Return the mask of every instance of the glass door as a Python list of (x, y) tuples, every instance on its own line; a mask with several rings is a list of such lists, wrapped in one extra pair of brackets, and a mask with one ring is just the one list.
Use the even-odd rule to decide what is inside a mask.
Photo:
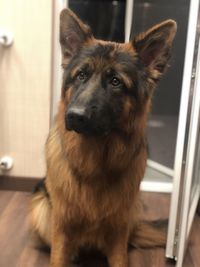
[(178, 31), (173, 46), (172, 57), (170, 63), (170, 67), (165, 74), (154, 94), (152, 109), (148, 122), (147, 133), (149, 155), (148, 156), (147, 167), (144, 179), (141, 186), (142, 190), (164, 192), (172, 192), (172, 187), (174, 171), (174, 163), (178, 123), (182, 81), (183, 73), (186, 42), (189, 8), (189, 1), (183, 0), (166, 1), (162, 0), (134, 0), (133, 12), (133, 16), (131, 36), (133, 36), (164, 20), (171, 18), (178, 22)]
[(199, 0), (190, 0), (190, 11), (187, 35), (187, 41), (185, 58), (181, 100), (179, 120), (175, 160), (173, 182), (173, 190), (171, 202), (167, 247), (166, 254), (167, 257), (177, 259), (177, 267), (181, 267), (183, 260), (188, 238), (200, 195), (200, 182), (199, 178), (200, 158), (200, 133), (199, 129), (200, 111), (200, 64), (200, 51), (199, 47), (200, 29)]

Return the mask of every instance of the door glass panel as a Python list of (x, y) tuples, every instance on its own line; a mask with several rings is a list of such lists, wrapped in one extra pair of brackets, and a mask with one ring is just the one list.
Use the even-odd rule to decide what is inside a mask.
[(199, 78), (200, 72), (200, 66), (199, 62), (200, 58), (199, 51), (199, 30), (196, 30), (197, 28), (199, 13), (199, 0), (190, 0), (190, 12), (187, 37), (187, 44), (185, 57), (183, 81), (179, 124), (176, 151), (173, 190), (171, 204), (169, 226), (168, 234), (167, 251), (166, 253), (167, 257), (174, 257), (177, 261), (177, 267), (181, 267), (183, 262), (184, 254), (187, 244), (188, 237), (191, 227), (197, 205), (199, 197), (200, 188), (198, 182), (198, 176), (197, 172), (199, 167), (199, 131), (200, 89), (200, 82)]
[(68, 6), (85, 22), (89, 24), (92, 29), (94, 35), (97, 39), (101, 39), (113, 41), (124, 42), (124, 33), (125, 11), (125, 0), (119, 0), (115, 1), (105, 0), (103, 2), (98, 0), (68, 0)]
[(188, 19), (189, 5), (189, 1), (183, 0), (168, 1), (152, 0), (147, 1), (135, 0), (133, 13), (132, 36), (144, 31), (155, 24), (163, 21), (163, 20), (171, 18), (177, 21), (178, 27), (177, 35), (174, 42), (171, 62), (170, 63), (170, 67), (162, 79), (157, 88), (153, 99), (152, 111), (148, 123), (148, 129), (147, 133), (148, 137), (149, 153), (149, 158), (153, 161), (172, 169), (174, 165), (174, 160), (178, 122), (178, 118), (180, 102), (181, 86), (182, 81), (186, 36)]

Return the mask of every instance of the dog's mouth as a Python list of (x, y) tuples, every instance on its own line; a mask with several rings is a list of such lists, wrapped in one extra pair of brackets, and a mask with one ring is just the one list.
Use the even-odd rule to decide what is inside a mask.
[(70, 131), (74, 131), (79, 134), (90, 136), (106, 136), (110, 133), (111, 129), (112, 128), (108, 126), (110, 125), (100, 125), (90, 122), (80, 122), (82, 123), (75, 121), (71, 121), (67, 119), (65, 119), (65, 126), (66, 130)]

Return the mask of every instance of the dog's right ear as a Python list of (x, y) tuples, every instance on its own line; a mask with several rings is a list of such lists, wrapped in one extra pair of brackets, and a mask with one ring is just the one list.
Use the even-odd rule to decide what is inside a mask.
[(78, 18), (72, 11), (68, 9), (63, 9), (60, 15), (60, 44), (61, 44), (63, 64), (67, 64), (70, 59), (71, 58), (75, 55), (77, 54), (80, 49), (88, 40), (92, 38), (92, 36), (91, 29)]

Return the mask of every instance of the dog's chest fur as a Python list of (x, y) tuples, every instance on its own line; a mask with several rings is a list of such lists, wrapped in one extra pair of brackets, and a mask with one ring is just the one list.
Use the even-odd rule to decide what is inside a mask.
[[(106, 225), (110, 221), (115, 222), (124, 220), (124, 221), (128, 220), (129, 212), (131, 208), (133, 201), (137, 194), (133, 192), (138, 192), (139, 180), (137, 180), (141, 175), (138, 171), (137, 161), (139, 161), (140, 157), (144, 157), (145, 150), (143, 148), (134, 160), (134, 164), (130, 164), (125, 173), (118, 178), (117, 171), (113, 177), (109, 177), (110, 173), (105, 169), (101, 170), (102, 176), (95, 177), (95, 180), (89, 179), (85, 180), (75, 176), (71, 167), (70, 166), (70, 157), (74, 156), (72, 152), (67, 156), (63, 153), (60, 138), (56, 126), (51, 132), (47, 144), (48, 175), (50, 179), (47, 179), (47, 186), (52, 198), (56, 198), (56, 203), (59, 216), (64, 223), (70, 228), (85, 232), (85, 227), (89, 231), (97, 230), (99, 226), (105, 223)], [(81, 161), (80, 154), (76, 161), (77, 154), (74, 159), (74, 163), (77, 164)], [(84, 166), (88, 164), (87, 162), (90, 158), (87, 153), (84, 155), (86, 164)], [(99, 162), (99, 166), (93, 164), (97, 168), (102, 168), (100, 160)], [(83, 171), (87, 171), (87, 167)], [(52, 188), (52, 184), (56, 185)]]

